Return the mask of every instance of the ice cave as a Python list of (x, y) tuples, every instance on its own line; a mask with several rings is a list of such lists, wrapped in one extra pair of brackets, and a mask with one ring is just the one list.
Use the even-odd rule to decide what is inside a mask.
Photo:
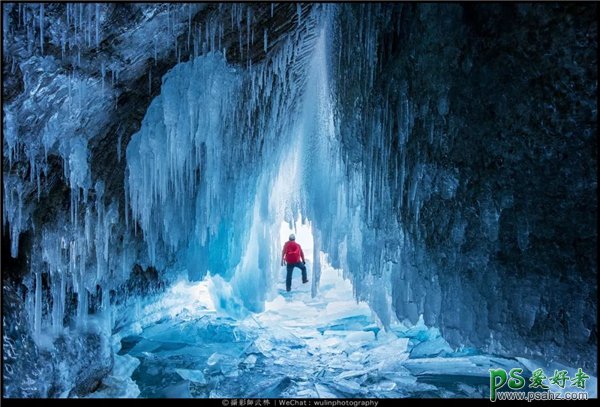
[[(19, 3), (2, 2), (2, 398), (210, 398), (285, 399), (358, 398), (496, 398), (518, 390), (529, 397), (597, 397), (597, 3)], [(292, 232), (306, 262), (308, 283), (295, 267), (288, 292), (281, 249)]]

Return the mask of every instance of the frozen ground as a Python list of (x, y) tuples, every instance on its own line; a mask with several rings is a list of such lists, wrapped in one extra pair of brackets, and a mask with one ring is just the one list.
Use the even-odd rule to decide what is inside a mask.
[(324, 266), (320, 292), (314, 299), (310, 296), (310, 284), (301, 285), (299, 270), (295, 271), (291, 294), (285, 292), (283, 268), (279, 276), (278, 290), (263, 312), (238, 321), (221, 314), (216, 310), (209, 291), (211, 278), (195, 284), (181, 281), (160, 301), (146, 306), (140, 323), (114, 336), (116, 346), (121, 346), (113, 374), (93, 396), (132, 397), (324, 397), (489, 397), (489, 369), (523, 367), (527, 378), (536, 362), (477, 354), (474, 350), (452, 351), (436, 329), (428, 328), (420, 323), (409, 329), (397, 323), (388, 333), (380, 329), (367, 305), (353, 301), (351, 284), (334, 269)]

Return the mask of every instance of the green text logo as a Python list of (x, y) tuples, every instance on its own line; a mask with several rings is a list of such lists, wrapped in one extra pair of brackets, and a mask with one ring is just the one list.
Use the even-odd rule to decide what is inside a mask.
[[(581, 389), (585, 389), (585, 381), (590, 378), (580, 367), (572, 377), (568, 377), (568, 370), (554, 370), (553, 375), (548, 378), (542, 368), (538, 368), (533, 371), (529, 381), (529, 388), (548, 392), (550, 391), (550, 386), (554, 386), (560, 389), (565, 389), (568, 383), (572, 387)], [(507, 373), (505, 369), (500, 368), (496, 369), (489, 369), (490, 375), (490, 401), (497, 401), (498, 391), (507, 385), (509, 391), (518, 391), (525, 387), (526, 381), (523, 376), (523, 368), (513, 368)]]

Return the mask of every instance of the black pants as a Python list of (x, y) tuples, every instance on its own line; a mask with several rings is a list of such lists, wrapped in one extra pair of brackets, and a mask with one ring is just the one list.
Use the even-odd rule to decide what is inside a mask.
[(302, 273), (302, 279), (303, 283), (308, 281), (307, 280), (307, 273), (306, 266), (301, 262), (297, 262), (299, 263), (295, 263), (287, 264), (286, 288), (287, 292), (291, 290), (291, 284), (293, 271), (294, 267), (297, 267), (301, 269)]

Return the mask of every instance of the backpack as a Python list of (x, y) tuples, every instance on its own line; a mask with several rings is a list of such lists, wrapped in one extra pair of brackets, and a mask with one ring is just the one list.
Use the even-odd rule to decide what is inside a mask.
[(298, 244), (294, 243), (295, 244), (290, 244), (286, 249), (286, 261), (289, 263), (296, 263), (300, 261), (300, 247)]

